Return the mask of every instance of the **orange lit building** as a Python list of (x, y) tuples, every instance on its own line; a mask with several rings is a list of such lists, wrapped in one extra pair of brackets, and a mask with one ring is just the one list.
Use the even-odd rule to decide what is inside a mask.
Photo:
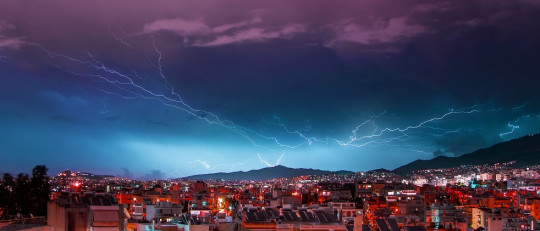
[(531, 213), (531, 217), (532, 215), (536, 220), (540, 220), (540, 198), (535, 198), (533, 201), (532, 205), (530, 209)]

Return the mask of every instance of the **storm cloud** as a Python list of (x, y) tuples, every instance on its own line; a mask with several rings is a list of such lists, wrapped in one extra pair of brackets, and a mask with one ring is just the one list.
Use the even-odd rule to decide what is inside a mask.
[(16, 173), (30, 169), (37, 164), (46, 164), (52, 172), (70, 169), (114, 174), (122, 167), (124, 175), (147, 177), (173, 177), (219, 171), (246, 170), (267, 166), (257, 155), (288, 166), (328, 169), (370, 170), (382, 167), (391, 169), (416, 159), (426, 159), (438, 155), (456, 156), (503, 141), (540, 132), (539, 72), (540, 46), (540, 6), (534, 1), (406, 1), (205, 1), (162, 1), (158, 3), (143, 1), (54, 1), (4, 1), (0, 10), (0, 155), (13, 157), (0, 164), (0, 169)]

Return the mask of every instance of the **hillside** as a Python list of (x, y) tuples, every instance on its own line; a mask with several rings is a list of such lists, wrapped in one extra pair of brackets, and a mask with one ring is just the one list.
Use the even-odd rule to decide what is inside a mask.
[(536, 134), (496, 144), (488, 148), (478, 150), (471, 153), (462, 155), (458, 157), (452, 157), (440, 156), (430, 160), (417, 160), (393, 170), (396, 174), (407, 174), (415, 170), (438, 168), (450, 168), (462, 165), (476, 165), (500, 163), (512, 161), (516, 161), (515, 167), (519, 167), (540, 164), (540, 134)]
[(300, 176), (305, 175), (311, 175), (344, 174), (354, 174), (353, 172), (347, 171), (338, 171), (334, 172), (330, 171), (314, 169), (295, 168), (291, 168), (280, 165), (277, 166), (264, 168), (256, 170), (232, 172), (230, 173), (224, 173), (222, 172), (218, 173), (195, 175), (184, 178), (186, 179), (207, 180), (212, 179), (235, 180), (264, 180), (278, 178), (288, 178)]

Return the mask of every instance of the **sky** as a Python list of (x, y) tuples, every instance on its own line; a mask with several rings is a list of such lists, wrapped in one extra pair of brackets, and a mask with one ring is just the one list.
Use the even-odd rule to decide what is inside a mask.
[(45, 164), (53, 175), (66, 169), (144, 179), (182, 177), (196, 174), (251, 170), (280, 164), (288, 167), (364, 171), (380, 168), (393, 169), (417, 159), (428, 159), (438, 156), (456, 156), (526, 135), (540, 132), (540, 69), (540, 3), (533, 0), (499, 1), (398, 1), (376, 0), (354, 1), (303, 0), (295, 1), (138, 1), (31, 1), (7, 0), (0, 3), (0, 160), (0, 172), (30, 172), (35, 165)]

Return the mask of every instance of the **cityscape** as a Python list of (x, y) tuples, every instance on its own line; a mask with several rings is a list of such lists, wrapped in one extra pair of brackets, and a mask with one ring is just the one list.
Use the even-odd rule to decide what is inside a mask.
[(533, 0), (497, 1), (420, 1), (245, 0), (167, 1), (120, 0), (116, 1), (8, 0), (0, 2), (0, 231), (154, 231), (484, 231), (540, 230), (540, 29), (540, 2)]
[[(135, 180), (109, 175), (98, 175), (78, 171), (66, 170), (43, 181), (45, 166), (35, 166), (31, 181), (32, 187), (36, 181), (50, 189), (49, 199), (35, 203), (32, 196), (18, 200), (37, 204), (37, 207), (6, 203), (0, 204), (0, 216), (5, 217), (15, 210), (20, 218), (12, 217), (12, 221), (0, 223), (2, 230), (255, 230), (387, 230), (391, 231), (412, 230), (539, 230), (540, 208), (540, 165), (516, 167), (516, 160), (511, 162), (479, 165), (463, 165), (451, 168), (423, 169), (400, 175), (384, 169), (362, 172), (340, 171), (322, 175), (303, 175), (287, 178), (270, 178), (262, 180), (230, 180), (218, 179), (198, 180), (194, 177), (173, 179)], [(13, 190), (15, 196), (21, 193), (19, 175), (14, 185), (9, 185), (8, 173), (2, 179), (1, 195), (3, 200), (9, 197), (9, 189)], [(280, 171), (288, 171), (282, 166), (273, 166)], [(31, 213), (47, 216), (27, 216)], [(46, 210), (35, 209), (46, 205)]]

